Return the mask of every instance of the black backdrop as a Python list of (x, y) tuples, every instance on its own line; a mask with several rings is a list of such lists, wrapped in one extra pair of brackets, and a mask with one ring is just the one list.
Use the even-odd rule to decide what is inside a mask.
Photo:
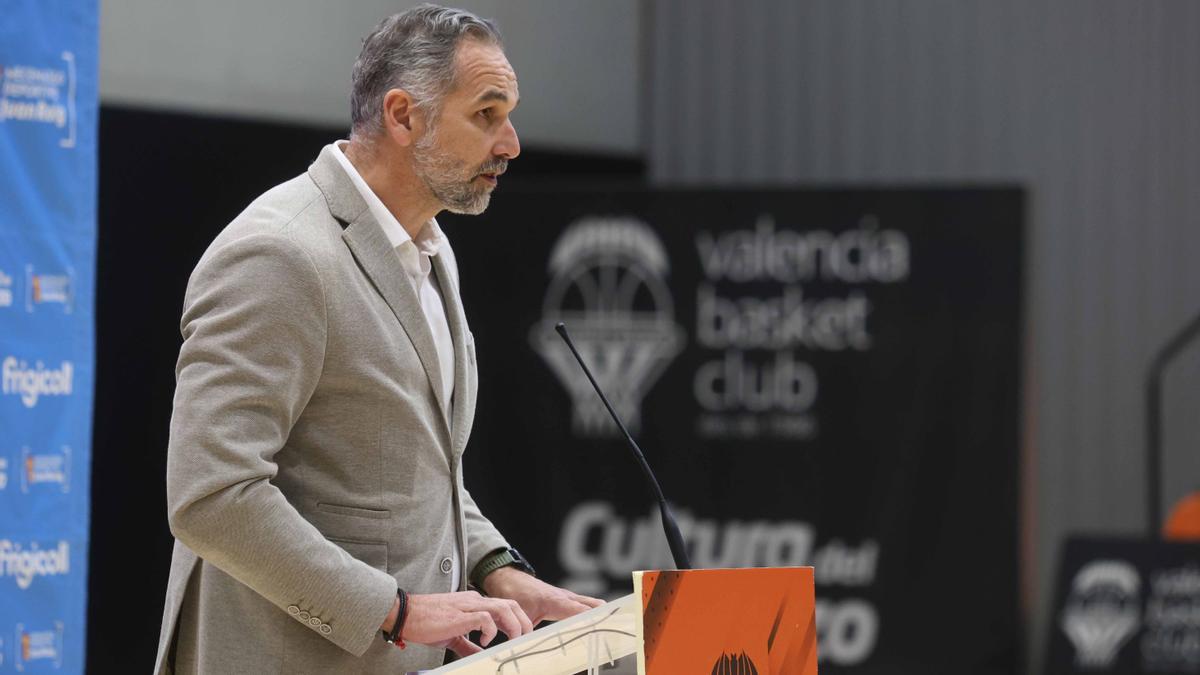
[[(94, 424), (87, 666), (89, 672), (146, 672), (151, 668), (157, 642), (172, 542), (165, 517), (165, 454), (174, 383), (174, 366), (180, 342), (178, 323), (187, 276), (215, 234), (261, 192), (306, 170), (323, 145), (345, 135), (345, 130), (276, 124), (178, 114), (107, 105), (101, 107), (99, 138), (99, 228), (97, 296), (97, 375)], [(637, 159), (541, 150), (526, 148), (505, 177), (506, 187), (536, 179), (579, 177), (602, 181), (639, 182), (643, 175), (643, 163)]]
[[(715, 415), (707, 422), (676, 415), (696, 369), (718, 352), (685, 351), (648, 392), (644, 405), (646, 446), (669, 491), (702, 526), (712, 522), (728, 537), (728, 518), (741, 519), (752, 531), (762, 519), (796, 518), (816, 525), (818, 545), (829, 548), (831, 514), (842, 513), (844, 526), (834, 530), (850, 553), (868, 554), (861, 544), (877, 534), (885, 553), (905, 558), (895, 573), (881, 566), (879, 584), (866, 599), (878, 606), (910, 608), (878, 643), (892, 663), (868, 662), (855, 673), (966, 672), (954, 664), (971, 663), (975, 673), (1014, 672), (1019, 657), (1016, 631), (1016, 418), (1020, 200), (1016, 192), (965, 192), (956, 197), (844, 192), (836, 199), (758, 195), (795, 225), (855, 228), (865, 202), (886, 219), (881, 227), (930, 221), (942, 229), (940, 243), (926, 241), (921, 273), (905, 291), (884, 290), (880, 298), (896, 339), (857, 366), (834, 354), (821, 365), (822, 396), (814, 408), (819, 434), (882, 447), (899, 428), (905, 452), (873, 460), (856, 494), (815, 478), (852, 475), (861, 459), (851, 448), (824, 456), (797, 451), (783, 463), (724, 463), (719, 454), (745, 451), (735, 437), (693, 444), (700, 423), (715, 433), (740, 434), (737, 416)], [(323, 145), (342, 131), (209, 118), (105, 106), (101, 109), (97, 357), (88, 659), (90, 672), (149, 669), (157, 640), (171, 545), (166, 525), (163, 481), (181, 303), (187, 276), (212, 237), (257, 194), (305, 169)], [(531, 325), (544, 316), (542, 300), (551, 281), (544, 257), (563, 227), (583, 213), (618, 214), (644, 210), (676, 229), (720, 219), (754, 228), (747, 202), (728, 193), (709, 194), (690, 209), (618, 189), (640, 184), (644, 171), (640, 160), (528, 150), (514, 163), (488, 213), (472, 220), (442, 219), (455, 241), (463, 271), (464, 299), (479, 345), (482, 398), (465, 470), (477, 502), (555, 580), (591, 584), (597, 592), (620, 593), (614, 574), (582, 579), (561, 551), (563, 518), (584, 499), (597, 503), (612, 489), (614, 518), (653, 550), (659, 539), (645, 521), (649, 503), (636, 495), (636, 475), (611, 439), (573, 434), (572, 405), (561, 384), (531, 346)], [(895, 405), (911, 394), (913, 420), (945, 420), (941, 427), (874, 425), (872, 417), (830, 416), (830, 405)], [(693, 285), (680, 293), (677, 321), (694, 341), (697, 262), (673, 270)], [(855, 394), (864, 371), (886, 383), (891, 375), (919, 386)], [(660, 231), (676, 266), (695, 242), (667, 229)], [(969, 226), (1015, 226), (1017, 236), (978, 240)], [(904, 357), (921, 351), (946, 357), (928, 373)], [(921, 347), (904, 329), (910, 317), (936, 340)], [(801, 446), (806, 432), (794, 414), (780, 428)], [(956, 399), (957, 386), (984, 372), (983, 385)], [(851, 583), (824, 593), (834, 603), (855, 596)], [(785, 492), (788, 512), (753, 496)], [(795, 522), (774, 532), (804, 539)], [(746, 293), (779, 293), (778, 284), (745, 289)], [(718, 293), (737, 292), (719, 281)], [(582, 183), (591, 193), (571, 192)]]
[(696, 567), (816, 565), (821, 673), (865, 675), (1014, 673), (1019, 659), (1016, 504), (1022, 195), (1017, 189), (618, 190), (534, 187), (497, 196), (484, 219), (443, 216), (461, 268), (463, 300), (475, 337), (481, 379), (476, 421), (464, 466), (481, 479), (467, 485), (489, 505), (487, 513), (548, 578), (581, 591), (613, 597), (631, 592), (630, 570), (671, 567), (649, 494), (631, 458), (586, 380), (552, 329), (561, 318), (644, 449), (675, 508)]

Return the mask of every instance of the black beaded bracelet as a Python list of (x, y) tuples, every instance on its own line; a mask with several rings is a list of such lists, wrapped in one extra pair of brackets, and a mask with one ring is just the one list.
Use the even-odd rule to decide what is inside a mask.
[(399, 609), (392, 630), (388, 633), (384, 633), (384, 640), (402, 649), (406, 647), (401, 635), (407, 616), (408, 595), (404, 590), (398, 588), (397, 592), (399, 603)]

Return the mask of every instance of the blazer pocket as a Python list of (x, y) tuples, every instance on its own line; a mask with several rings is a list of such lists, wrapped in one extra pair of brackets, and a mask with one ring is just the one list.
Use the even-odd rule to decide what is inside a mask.
[(347, 516), (384, 520), (390, 518), (390, 511), (340, 505), (322, 502), (318, 502), (316, 505), (317, 510)]
[(381, 571), (388, 572), (388, 559), (387, 544), (382, 542), (370, 542), (328, 537), (327, 539), (343, 549), (353, 557)]

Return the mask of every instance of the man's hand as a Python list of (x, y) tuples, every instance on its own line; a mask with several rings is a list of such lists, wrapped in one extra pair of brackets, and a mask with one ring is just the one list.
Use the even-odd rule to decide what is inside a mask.
[(534, 626), (545, 620), (561, 620), (605, 603), (601, 600), (581, 595), (548, 584), (532, 576), (512, 567), (505, 567), (488, 574), (483, 581), (484, 591), (492, 598), (506, 598), (517, 602)]
[[(481, 631), (481, 644), (487, 646), (499, 631), (512, 639), (531, 631), (533, 624), (517, 601), (499, 598), (485, 598), (473, 591), (437, 594), (409, 595), (406, 618), (401, 637), (409, 642), (448, 648), (464, 657), (482, 650), (464, 637), (472, 631)], [(399, 604), (398, 599), (381, 628), (389, 633), (398, 616)]]

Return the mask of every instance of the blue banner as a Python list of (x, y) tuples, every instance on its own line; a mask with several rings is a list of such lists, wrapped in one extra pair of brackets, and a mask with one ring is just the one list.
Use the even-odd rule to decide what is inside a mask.
[(94, 350), (94, 294), (96, 247), (96, 156), (98, 41), (96, 0), (8, 0), (0, 14), (0, 431), (0, 672), (84, 672)]

